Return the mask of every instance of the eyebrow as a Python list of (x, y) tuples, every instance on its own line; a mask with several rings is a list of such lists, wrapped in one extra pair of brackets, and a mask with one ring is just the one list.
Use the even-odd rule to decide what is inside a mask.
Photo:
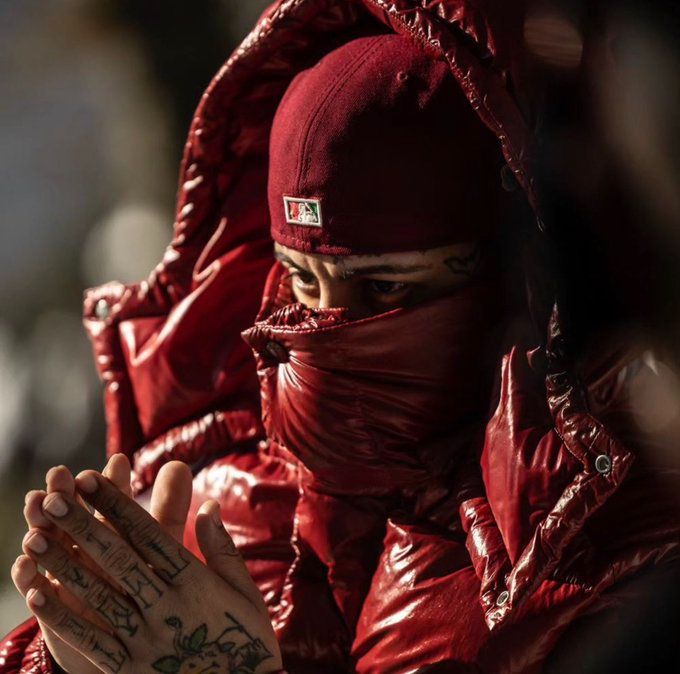
[(275, 250), (274, 254), (275, 258), (280, 261), (295, 267), (298, 269), (301, 269), (305, 271), (302, 267), (293, 260), (290, 257), (283, 253)]
[[(341, 275), (342, 280), (355, 276), (359, 276), (371, 274), (400, 274), (428, 270), (432, 268), (432, 265), (415, 264), (411, 265), (381, 264), (344, 269)], [(275, 254), (276, 259), (302, 270), (307, 271), (284, 253), (276, 251)]]
[(400, 274), (426, 270), (431, 269), (431, 265), (422, 265), (418, 264), (410, 265), (380, 264), (381, 265), (361, 266), (363, 267), (345, 269), (342, 273), (342, 278), (347, 278), (358, 275), (379, 274)]

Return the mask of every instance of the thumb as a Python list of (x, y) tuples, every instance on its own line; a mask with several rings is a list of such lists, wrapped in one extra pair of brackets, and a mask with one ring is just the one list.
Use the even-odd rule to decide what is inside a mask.
[(209, 568), (260, 609), (266, 613), (266, 608), (262, 595), (252, 579), (231, 537), (222, 523), (219, 503), (215, 500), (209, 500), (202, 504), (196, 516), (195, 525), (196, 540)]

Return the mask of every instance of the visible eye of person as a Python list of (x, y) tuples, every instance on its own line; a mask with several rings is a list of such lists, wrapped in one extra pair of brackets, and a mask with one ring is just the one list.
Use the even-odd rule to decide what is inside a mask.
[(392, 281), (373, 279), (368, 280), (368, 286), (371, 293), (378, 298), (383, 297), (388, 297), (393, 300), (393, 296), (402, 295), (409, 289), (409, 285), (407, 283)]
[(290, 275), (293, 281), (294, 285), (304, 291), (313, 291), (317, 286), (317, 280), (315, 276), (309, 272), (299, 268), (290, 268)]

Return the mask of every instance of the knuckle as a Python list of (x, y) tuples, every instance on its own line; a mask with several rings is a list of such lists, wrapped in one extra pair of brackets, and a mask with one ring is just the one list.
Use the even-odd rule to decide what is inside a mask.
[(90, 519), (88, 515), (83, 512), (77, 512), (83, 509), (78, 506), (77, 507), (71, 508), (69, 513), (66, 517), (65, 520), (68, 525), (69, 533), (76, 536), (84, 536), (90, 531)]
[(52, 573), (57, 576), (65, 576), (69, 568), (71, 562), (70, 558), (66, 552), (60, 549), (58, 549), (48, 554), (45, 564), (46, 568)]

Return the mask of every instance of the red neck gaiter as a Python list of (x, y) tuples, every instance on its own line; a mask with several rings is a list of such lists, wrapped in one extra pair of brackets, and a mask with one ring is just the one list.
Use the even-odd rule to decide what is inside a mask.
[(282, 266), (277, 262), (270, 275), (259, 321), (242, 335), (255, 351), (260, 381), (264, 423), (269, 437), (297, 457), (319, 482), (345, 494), (410, 486), (429, 479), (431, 462), (446, 463), (454, 445), (450, 440), (462, 428), (487, 416), (495, 350), (495, 324), (499, 322), (498, 287), (488, 280), (459, 290), (443, 298), (359, 320), (347, 320), (344, 309), (310, 309), (299, 303), (287, 304), (291, 297)]

